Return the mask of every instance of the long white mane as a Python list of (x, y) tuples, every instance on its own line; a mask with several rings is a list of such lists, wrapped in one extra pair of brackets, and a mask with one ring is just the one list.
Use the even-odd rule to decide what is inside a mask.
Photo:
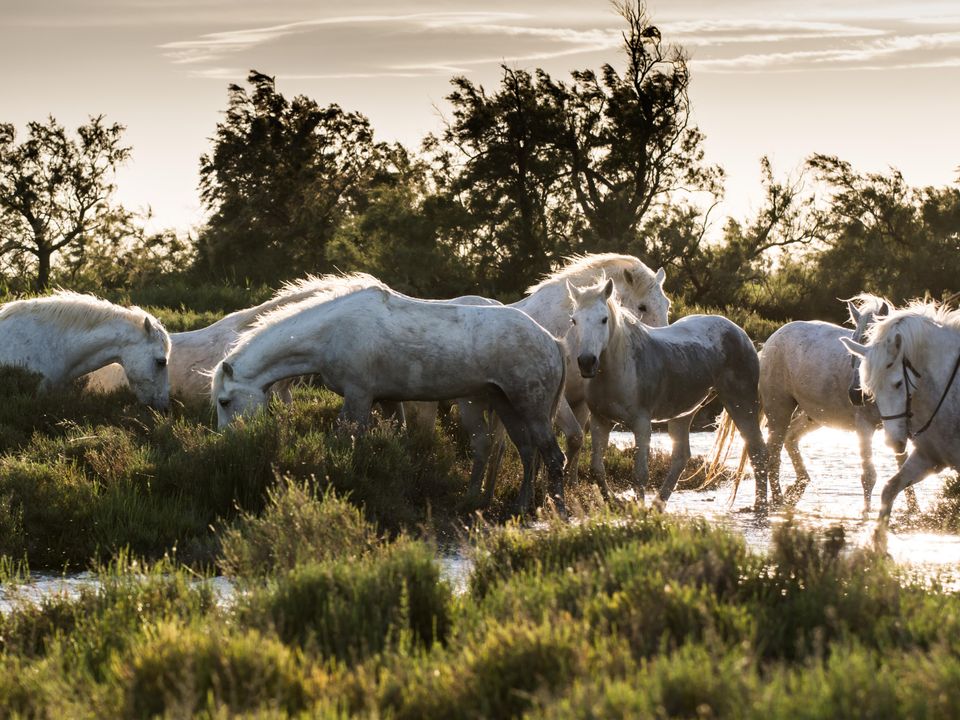
[(233, 315), (237, 330), (241, 331), (252, 327), (259, 318), (285, 306), (305, 300), (315, 295), (331, 292), (343, 292), (346, 287), (362, 288), (379, 284), (379, 280), (365, 273), (355, 273), (353, 274), (329, 274), (320, 276), (308, 275), (304, 278), (284, 283), (278, 291), (268, 300), (254, 307), (239, 311)]
[[(944, 327), (960, 332), (960, 310), (951, 310), (948, 306), (935, 302), (914, 301), (903, 308), (895, 311), (871, 325), (866, 334), (867, 343), (871, 348), (885, 345), (885, 341), (896, 333), (900, 335), (902, 354), (916, 364), (923, 362), (923, 358), (929, 347), (928, 336), (933, 328)], [(882, 363), (870, 362), (864, 364), (863, 384), (868, 391), (879, 383), (887, 369)]]
[[(124, 307), (91, 295), (60, 289), (49, 296), (23, 300), (11, 301), (0, 306), (0, 323), (16, 318), (34, 318), (50, 323), (64, 331), (75, 330), (88, 330), (105, 322), (123, 320), (138, 328), (142, 328), (147, 318), (153, 324), (160, 325), (155, 318), (139, 307)], [(169, 349), (169, 340), (163, 332), (166, 348)]]
[(849, 299), (855, 306), (860, 315), (869, 314), (875, 315), (883, 308), (885, 304), (892, 309), (894, 305), (882, 297), (864, 292), (853, 296)]
[(591, 280), (601, 271), (608, 277), (623, 276), (625, 271), (629, 271), (639, 293), (652, 292), (658, 285), (655, 273), (641, 261), (632, 256), (613, 253), (596, 253), (598, 254), (575, 255), (565, 258), (566, 263), (563, 267), (542, 279), (538, 283), (527, 288), (526, 294), (531, 295), (546, 286), (569, 280), (574, 285)]
[(310, 277), (296, 282), (287, 284), (274, 296), (274, 308), (261, 312), (251, 319), (230, 349), (231, 353), (249, 342), (254, 336), (292, 316), (310, 308), (365, 289), (372, 288), (389, 291), (389, 287), (376, 278), (366, 273), (356, 273), (345, 275), (326, 275), (319, 278)]

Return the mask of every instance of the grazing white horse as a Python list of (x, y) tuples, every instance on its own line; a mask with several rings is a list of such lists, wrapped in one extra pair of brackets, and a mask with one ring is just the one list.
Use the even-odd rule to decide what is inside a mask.
[[(313, 276), (284, 285), (273, 297), (257, 306), (237, 311), (204, 328), (191, 331), (170, 334), (169, 370), (171, 394), (186, 399), (208, 401), (210, 389), (210, 374), (217, 363), (222, 359), (244, 331), (250, 328), (259, 316), (281, 307), (339, 287), (348, 282), (350, 287), (359, 288), (377, 284), (377, 280), (369, 275), (357, 274), (347, 277), (339, 275)], [(111, 365), (88, 375), (87, 389), (107, 392), (126, 385), (127, 379), (120, 365)]]
[(606, 484), (602, 450), (615, 423), (621, 423), (634, 433), (636, 444), (633, 479), (640, 498), (648, 478), (648, 456), (652, 421), (666, 421), (673, 446), (671, 465), (655, 502), (661, 507), (668, 499), (690, 455), (689, 430), (694, 415), (711, 393), (715, 392), (745, 439), (756, 479), (756, 510), (765, 511), (767, 496), (766, 468), (767, 452), (759, 426), (759, 362), (755, 348), (744, 330), (722, 316), (690, 315), (664, 328), (650, 328), (617, 302), (612, 280), (586, 288), (569, 287), (573, 310), (566, 346), (575, 355), (581, 376), (589, 379), (586, 388), (594, 445), (591, 465), (605, 494), (610, 494)]
[[(209, 401), (210, 375), (217, 364), (237, 341), (242, 333), (249, 329), (259, 317), (274, 310), (335, 289), (341, 292), (347, 288), (358, 289), (380, 284), (376, 278), (363, 272), (349, 275), (331, 274), (317, 277), (311, 276), (292, 282), (285, 283), (270, 299), (256, 306), (231, 313), (205, 328), (170, 334), (171, 347), (169, 360), (170, 394), (186, 400)], [(122, 366), (113, 364), (87, 375), (86, 389), (98, 392), (108, 392), (128, 384)], [(418, 404), (414, 410), (426, 427), (433, 428), (437, 405)], [(484, 305), (500, 305), (497, 301), (475, 296), (464, 296), (443, 302)], [(272, 390), (286, 400), (290, 397), (290, 380), (276, 385)]]
[[(508, 306), (522, 311), (555, 336), (563, 337), (569, 328), (572, 303), (566, 284), (589, 285), (604, 277), (612, 280), (622, 303), (648, 326), (659, 327), (668, 325), (670, 302), (663, 290), (665, 273), (662, 267), (655, 273), (635, 256), (610, 253), (571, 256), (562, 268), (527, 289), (527, 297)], [(571, 482), (576, 482), (579, 453), (583, 443), (583, 431), (589, 415), (586, 399), (586, 385), (574, 367), (568, 367), (565, 395), (557, 416), (557, 422), (567, 441), (567, 475)], [(494, 444), (496, 426), (486, 408), (477, 403), (459, 403), (462, 421), (470, 436), (474, 459), (470, 485), (470, 496), (480, 497), (487, 462)], [(496, 475), (502, 453), (502, 443), (497, 443), (480, 505), (487, 505), (493, 498)], [(593, 438), (593, 447), (597, 448), (597, 438)], [(601, 451), (607, 449), (605, 437)]]
[(874, 324), (868, 331), (866, 345), (844, 338), (842, 342), (852, 354), (861, 358), (859, 379), (863, 389), (873, 397), (882, 419), (888, 445), (898, 454), (905, 452), (907, 440), (912, 440), (913, 447), (899, 471), (886, 483), (881, 496), (880, 520), (883, 524), (888, 520), (894, 500), (901, 491), (920, 481), (929, 474), (950, 467), (960, 470), (960, 380), (960, 311), (952, 311), (940, 304), (918, 302), (896, 311)]
[(550, 479), (549, 491), (558, 505), (563, 505), (563, 456), (552, 430), (552, 421), (563, 391), (565, 364), (561, 343), (522, 312), (510, 308), (462, 305), (415, 300), (378, 285), (357, 290), (333, 291), (280, 309), (259, 318), (215, 370), (211, 391), (221, 428), (236, 417), (266, 404), (266, 388), (281, 379), (308, 374), (318, 375), (324, 385), (345, 398), (339, 420), (366, 425), (374, 401), (434, 400), (477, 398), (492, 405), (519, 451), (525, 472), (518, 505), (524, 512), (533, 500), (533, 478), (537, 451), (544, 459)]
[(799, 442), (804, 435), (822, 425), (857, 432), (862, 465), (861, 481), (864, 495), (864, 510), (868, 511), (877, 474), (872, 459), (872, 441), (875, 430), (880, 424), (880, 414), (873, 402), (855, 404), (849, 393), (851, 374), (858, 372), (859, 360), (846, 352), (839, 341), (845, 337), (859, 343), (870, 324), (890, 313), (892, 306), (884, 298), (862, 293), (846, 303), (854, 327), (853, 331), (831, 323), (816, 321), (795, 321), (782, 326), (768, 338), (760, 355), (760, 393), (763, 410), (767, 420), (768, 478), (775, 500), (779, 493), (780, 449), (785, 446), (796, 472), (796, 483), (787, 489), (785, 496), (789, 503), (796, 503), (811, 480), (800, 453)]
[(170, 352), (170, 338), (158, 320), (138, 307), (126, 308), (92, 296), (61, 290), (47, 297), (9, 302), (0, 307), (0, 365), (20, 366), (43, 376), (42, 387), (49, 388), (60, 386), (106, 365), (117, 363), (122, 366), (138, 399), (158, 409), (165, 409), (169, 403), (168, 359)]

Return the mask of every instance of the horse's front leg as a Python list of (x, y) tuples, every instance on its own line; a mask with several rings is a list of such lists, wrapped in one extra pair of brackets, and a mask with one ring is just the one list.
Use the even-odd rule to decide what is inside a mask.
[(635, 442), (633, 482), (635, 492), (640, 503), (644, 503), (644, 494), (649, 475), (648, 460), (652, 427), (650, 415), (643, 412), (639, 417), (635, 418), (632, 424), (632, 430), (634, 434)]
[(606, 446), (613, 426), (612, 422), (599, 416), (595, 413), (591, 413), (589, 422), (592, 446), (591, 451), (591, 472), (600, 488), (604, 499), (610, 499), (610, 491), (606, 479), (603, 450)]
[(584, 436), (583, 424), (567, 400), (562, 397), (559, 404), (556, 419), (557, 424), (566, 439), (567, 447), (565, 473), (567, 477), (567, 482), (571, 485), (576, 482), (578, 475), (579, 454), (583, 444)]
[(918, 482), (931, 473), (938, 470), (942, 467), (932, 460), (915, 449), (907, 458), (896, 474), (888, 480), (881, 494), (881, 503), (875, 540), (881, 545), (885, 538), (885, 531), (888, 524), (894, 500), (900, 492)]
[(493, 437), (484, 414), (487, 404), (476, 399), (462, 399), (457, 401), (462, 426), (467, 431), (470, 441), (473, 460), (470, 481), (468, 491), (468, 498), (479, 503), (483, 490), (484, 472), (486, 468), (493, 441)]
[(355, 429), (361, 432), (366, 430), (370, 423), (373, 400), (366, 391), (349, 389), (344, 391), (344, 401), (337, 422), (340, 427), (348, 429)]
[(672, 442), (672, 448), (671, 463), (667, 474), (661, 486), (659, 495), (654, 504), (656, 508), (662, 510), (673, 491), (679, 478), (691, 456), (689, 441), (689, 435), (693, 414), (687, 416), (673, 419), (668, 422), (668, 432)]

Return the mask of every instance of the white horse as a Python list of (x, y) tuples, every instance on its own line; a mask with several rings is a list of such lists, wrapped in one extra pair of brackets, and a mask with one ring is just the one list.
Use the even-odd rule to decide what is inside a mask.
[(957, 377), (960, 366), (960, 312), (935, 303), (915, 303), (891, 314), (868, 329), (866, 345), (844, 338), (842, 342), (852, 354), (862, 358), (859, 375), (863, 389), (872, 395), (882, 418), (888, 445), (898, 454), (904, 453), (908, 439), (913, 441), (913, 448), (897, 473), (886, 483), (881, 496), (880, 520), (883, 524), (888, 520), (894, 500), (900, 492), (918, 482), (931, 473), (950, 467), (960, 470), (960, 384)]
[(641, 500), (648, 477), (648, 456), (652, 421), (667, 421), (673, 449), (669, 471), (661, 486), (656, 503), (661, 507), (668, 499), (690, 455), (689, 432), (694, 414), (714, 391), (746, 441), (756, 481), (756, 510), (765, 511), (767, 495), (766, 469), (767, 452), (759, 425), (759, 362), (755, 348), (744, 330), (722, 316), (690, 315), (664, 328), (650, 328), (617, 302), (612, 280), (586, 288), (568, 287), (573, 309), (566, 347), (575, 355), (581, 376), (588, 379), (586, 396), (591, 415), (591, 433), (594, 442), (591, 466), (607, 495), (602, 449), (615, 422), (623, 424), (633, 432), (636, 444), (633, 480)]
[(215, 369), (211, 391), (221, 428), (236, 417), (266, 404), (266, 388), (281, 379), (308, 374), (318, 375), (324, 385), (345, 398), (340, 420), (366, 424), (374, 401), (437, 400), (472, 397), (491, 403), (519, 451), (525, 472), (518, 505), (523, 512), (533, 500), (533, 473), (537, 451), (544, 459), (550, 479), (549, 491), (559, 506), (563, 504), (563, 456), (552, 430), (552, 421), (562, 394), (565, 366), (561, 343), (523, 313), (510, 308), (448, 304), (410, 299), (381, 284), (358, 290), (332, 291), (262, 316)]
[[(259, 317), (274, 310), (332, 290), (357, 289), (380, 284), (377, 279), (365, 273), (356, 273), (351, 275), (331, 274), (317, 277), (311, 276), (292, 282), (285, 283), (270, 299), (256, 306), (231, 313), (205, 328), (170, 334), (171, 347), (169, 359), (170, 393), (185, 400), (209, 401), (210, 377), (214, 367), (237, 341), (242, 333), (249, 329)], [(109, 392), (128, 384), (122, 366), (113, 364), (87, 375), (86, 389), (95, 392)], [(418, 404), (410, 408), (428, 428), (433, 428), (437, 405)], [(497, 301), (475, 296), (465, 296), (451, 300), (438, 302), (485, 305), (500, 305)], [(290, 399), (290, 380), (278, 384), (272, 390), (286, 400)]]
[(53, 296), (10, 302), (0, 306), (0, 364), (19, 366), (43, 376), (42, 386), (47, 389), (62, 385), (113, 362), (122, 366), (138, 399), (158, 409), (165, 409), (169, 403), (168, 360), (171, 346), (169, 337), (158, 320), (138, 307), (125, 308), (93, 296), (58, 290)]
[(876, 472), (872, 459), (872, 441), (875, 430), (880, 424), (880, 415), (873, 402), (855, 404), (849, 393), (851, 374), (858, 371), (859, 361), (844, 350), (839, 341), (846, 337), (858, 343), (871, 323), (889, 314), (893, 307), (885, 299), (869, 294), (861, 294), (846, 302), (854, 330), (821, 321), (795, 321), (782, 326), (767, 339), (760, 355), (760, 393), (763, 410), (767, 420), (768, 478), (775, 500), (779, 494), (780, 450), (785, 445), (796, 472), (796, 483), (786, 490), (786, 499), (796, 504), (811, 479), (799, 451), (799, 441), (807, 433), (822, 425), (857, 432), (862, 465), (862, 483), (865, 511), (869, 509), (872, 492), (876, 482)]
[[(656, 327), (667, 326), (670, 302), (663, 290), (665, 275), (662, 267), (655, 273), (635, 256), (604, 253), (569, 257), (564, 267), (527, 289), (527, 297), (508, 306), (522, 311), (555, 336), (563, 337), (569, 328), (572, 303), (566, 284), (588, 285), (604, 277), (612, 279), (622, 303), (647, 325)], [(585, 384), (573, 367), (568, 367), (565, 395), (557, 415), (557, 422), (567, 441), (567, 474), (571, 482), (576, 482), (579, 453), (583, 443), (583, 431), (589, 417)], [(487, 462), (494, 444), (496, 426), (485, 407), (477, 403), (460, 403), (461, 419), (470, 436), (474, 459), (469, 494), (474, 497), (480, 497)], [(487, 505), (493, 498), (496, 475), (502, 453), (502, 442), (494, 450), (481, 505)], [(606, 450), (606, 438), (602, 438), (602, 451)], [(593, 438), (593, 448), (597, 448), (597, 438)]]

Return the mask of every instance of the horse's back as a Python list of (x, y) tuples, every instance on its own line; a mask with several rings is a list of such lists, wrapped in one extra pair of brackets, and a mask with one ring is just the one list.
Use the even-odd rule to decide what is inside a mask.
[(840, 341), (840, 337), (852, 337), (852, 331), (837, 325), (820, 321), (794, 321), (779, 328), (765, 343), (762, 354), (760, 388), (766, 406), (778, 401), (782, 397), (789, 397), (806, 413), (819, 422), (832, 425), (853, 426), (855, 410), (848, 399), (847, 392), (853, 373), (849, 355)]

